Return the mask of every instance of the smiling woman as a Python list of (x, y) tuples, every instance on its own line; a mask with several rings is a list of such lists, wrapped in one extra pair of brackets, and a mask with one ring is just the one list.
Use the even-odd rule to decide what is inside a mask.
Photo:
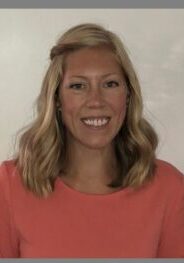
[[(106, 48), (99, 47), (95, 48), (84, 48), (69, 55), (66, 59), (66, 65), (64, 77), (60, 89), (60, 96), (62, 119), (66, 127), (66, 130), (69, 131), (68, 146), (74, 151), (78, 151), (80, 148), (80, 144), (86, 145), (84, 155), (85, 156), (89, 151), (101, 148), (103, 151), (112, 152), (112, 141), (122, 126), (126, 112), (126, 96), (127, 90), (121, 69), (112, 52)], [(99, 174), (94, 175), (100, 180), (102, 176), (102, 170)], [(72, 84), (72, 89), (70, 83), (75, 83), (75, 80), (77, 84)], [(77, 152), (73, 155), (78, 156)], [(90, 163), (88, 163), (88, 167), (92, 164)], [(89, 177), (89, 173), (85, 178)], [(107, 176), (107, 171), (104, 172)], [(77, 91), (75, 86), (75, 85), (77, 85)], [(100, 55), (101, 57), (99, 62)]]
[(0, 168), (0, 257), (27, 257), (31, 258), (48, 257), (68, 258), (75, 257), (101, 258), (164, 257), (170, 258), (177, 257), (184, 257), (184, 178), (180, 172), (170, 164), (156, 158), (155, 153), (158, 141), (156, 133), (152, 127), (142, 116), (143, 106), (140, 85), (130, 59), (119, 37), (115, 34), (96, 24), (83, 24), (74, 27), (65, 32), (51, 50), (51, 61), (45, 76), (40, 94), (37, 101), (37, 117), (24, 132), (20, 138), (19, 149), (13, 160), (3, 162)]

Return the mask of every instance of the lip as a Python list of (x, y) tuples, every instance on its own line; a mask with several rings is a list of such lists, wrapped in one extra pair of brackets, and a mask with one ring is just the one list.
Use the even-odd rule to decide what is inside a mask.
[(92, 119), (92, 120), (97, 119), (104, 119), (104, 118), (109, 120), (112, 118), (108, 116), (87, 116), (89, 117), (85, 117), (81, 118), (81, 120)]

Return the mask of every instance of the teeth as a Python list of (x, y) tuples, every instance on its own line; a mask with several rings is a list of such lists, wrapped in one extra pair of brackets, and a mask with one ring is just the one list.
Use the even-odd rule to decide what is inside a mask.
[(104, 118), (100, 119), (93, 119), (95, 120), (87, 119), (83, 120), (84, 123), (91, 126), (95, 126), (96, 127), (105, 125), (108, 121), (108, 118)]

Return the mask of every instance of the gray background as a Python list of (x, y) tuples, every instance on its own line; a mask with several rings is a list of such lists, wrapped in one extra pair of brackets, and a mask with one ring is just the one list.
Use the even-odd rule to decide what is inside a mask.
[(0, 7), (5, 8), (180, 8), (184, 7), (184, 1), (182, 0), (127, 0), (74, 0), (36, 0), (1, 0), (0, 3)]
[[(94, 6), (96, 8), (105, 8), (113, 3), (113, 6), (109, 6), (112, 8), (124, 7), (125, 8), (154, 8), (177, 8), (184, 7), (184, 1), (180, 0), (171, 0), (167, 1), (155, 0), (150, 1), (146, 0), (143, 1), (137, 0), (130, 1), (132, 0), (121, 1), (109, 0), (104, 4), (105, 1), (103, 0), (103, 4), (101, 7), (101, 1), (97, 1), (93, 0)], [(113, 262), (161, 262), (184, 262), (184, 260), (174, 259), (169, 260), (165, 259), (151, 260), (146, 259), (136, 260), (117, 260), (113, 259), (109, 260), (85, 260), (51, 260), (53, 259), (47, 260), (26, 260), (21, 260), (23, 262), (78, 262)], [(6, 125), (3, 129), (3, 122), (5, 117), (10, 124), (15, 116), (16, 119), (17, 115), (12, 114), (13, 110), (11, 109), (7, 116), (2, 114), (0, 116), (0, 139), (3, 134), (7, 134), (6, 141), (1, 152), (1, 159), (6, 158), (9, 147), (9, 141), (19, 124), (12, 129), (7, 129)], [(14, 0), (10, 1), (6, 0), (1, 0), (0, 5), (1, 8), (28, 8), (28, 4), (32, 3), (31, 8), (48, 8), (51, 1), (50, 0), (46, 1), (46, 0), (41, 5), (39, 0), (33, 1), (26, 1), (24, 0), (20, 1)], [(84, 8), (84, 3), (88, 2), (85, 8), (90, 8), (89, 4), (93, 1), (84, 1), (75, 0), (71, 3), (69, 0), (65, 1), (58, 1), (52, 0), (52, 8), (58, 8), (56, 7), (65, 8), (74, 8), (74, 2), (77, 3), (77, 7)], [(8, 109), (11, 108), (11, 100), (9, 101), (10, 98), (4, 90), (6, 75), (5, 76), (0, 84), (1, 95), (8, 105), (10, 102)], [(183, 151), (183, 136), (178, 139), (177, 147)], [(28, 106), (28, 111), (24, 116), (25, 120), (27, 120), (26, 114), (28, 114), (30, 108), (31, 102), (34, 97), (34, 94), (30, 99)], [(13, 260), (0, 260), (0, 262), (20, 262), (20, 260)], [(182, 77), (179, 78), (180, 84), (180, 89), (181, 89), (183, 81)], [(6, 27), (8, 21), (4, 22), (5, 30), (9, 31)], [(169, 22), (175, 24), (176, 28), (177, 27), (174, 20)], [(176, 133), (175, 139), (173, 137), (173, 142), (178, 137)], [(180, 164), (183, 170), (183, 160)], [(0, 57), (4, 52), (4, 50), (1, 50)], [(5, 63), (4, 67), (8, 67), (9, 65)], [(40, 63), (44, 62), (44, 59), (38, 62)], [(20, 103), (19, 98), (16, 104)], [(2, 19), (0, 15), (0, 22), (2, 22)], [(39, 76), (39, 73), (43, 71), (41, 69), (37, 76)], [(0, 112), (2, 112), (3, 107), (1, 107)], [(183, 117), (182, 114), (177, 118)], [(177, 123), (182, 122), (183, 118)], [(45, 57), (46, 53), (42, 56)], [(38, 84), (35, 84), (38, 88)], [(179, 35), (182, 36), (182, 33)], [(183, 109), (180, 110), (183, 112)], [(170, 109), (169, 104), (168, 107)], [(11, 57), (11, 51), (10, 54)], [(2, 144), (2, 138), (1, 141)]]
[(1, 146), (0, 153), (0, 161), (11, 158), (13, 151), (13, 145), (17, 131), (32, 120), (33, 104), (40, 90), (42, 79), (49, 62), (49, 53), (51, 48), (57, 39), (66, 29), (79, 23), (90, 22), (96, 22), (116, 32), (121, 38), (127, 47), (127, 50), (134, 64), (140, 80), (144, 101), (144, 115), (152, 124), (159, 134), (160, 142), (157, 152), (158, 157), (170, 162), (184, 172), (183, 150), (184, 142), (183, 138), (184, 130), (184, 123), (183, 119), (184, 109), (184, 32), (184, 9), (73, 9), (0, 9), (0, 70), (1, 74), (0, 83), (0, 142)]

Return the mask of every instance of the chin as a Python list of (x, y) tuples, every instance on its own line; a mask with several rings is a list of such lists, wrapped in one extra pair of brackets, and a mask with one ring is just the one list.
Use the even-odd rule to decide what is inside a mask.
[(89, 141), (91, 142), (89, 142), (83, 143), (85, 142), (81, 143), (86, 147), (90, 149), (92, 149), (96, 150), (94, 149), (98, 150), (108, 147), (111, 145), (111, 142), (107, 141), (109, 142), (104, 142), (100, 141), (102, 142), (96, 141), (97, 142), (93, 141), (95, 142)]

